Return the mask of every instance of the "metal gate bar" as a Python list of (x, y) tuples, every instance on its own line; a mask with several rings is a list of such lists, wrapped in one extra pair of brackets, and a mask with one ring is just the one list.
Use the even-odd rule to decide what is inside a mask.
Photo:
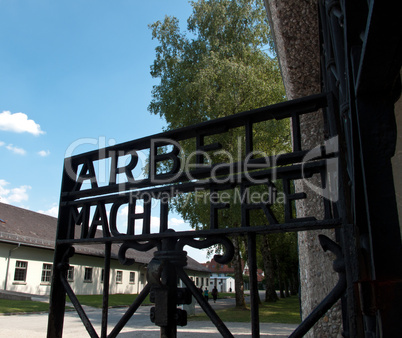
[[(305, 194), (292, 192), (291, 185), (293, 180), (320, 175), (323, 185), (326, 181), (327, 159), (336, 157), (338, 153), (328, 154), (324, 152), (303, 164), (303, 159), (311, 149), (301, 149), (299, 116), (327, 106), (331, 94), (321, 94), (254, 110), (180, 129), (159, 134), (66, 159), (64, 166), (55, 257), (55, 270), (59, 269), (60, 261), (64, 267), (61, 274), (55, 273), (53, 278), (48, 333), (48, 337), (61, 337), (64, 312), (64, 303), (59, 296), (68, 293), (90, 335), (97, 338), (96, 333), (72, 291), (64, 275), (72, 245), (104, 244), (105, 248), (105, 261), (101, 337), (116, 337), (149, 292), (165, 296), (155, 298), (154, 320), (161, 328), (161, 335), (175, 338), (177, 322), (173, 315), (176, 311), (177, 296), (176, 275), (181, 279), (223, 336), (232, 337), (231, 333), (202, 296), (184, 271), (183, 246), (188, 245), (198, 248), (205, 248), (219, 243), (227, 249), (224, 257), (214, 257), (224, 265), (232, 259), (232, 244), (228, 236), (235, 235), (246, 235), (248, 243), (248, 262), (250, 271), (252, 332), (253, 338), (260, 335), (258, 304), (256, 248), (256, 235), (297, 231), (338, 228), (343, 225), (342, 219), (334, 217), (333, 205), (324, 201), (325, 218), (321, 220), (311, 217), (300, 219), (294, 218), (292, 201), (305, 198)], [(246, 194), (257, 180), (268, 180), (270, 187), (276, 187), (272, 181), (273, 177), (282, 182), (286, 199), (284, 211), (284, 223), (278, 224), (267, 205), (258, 205), (241, 201), (241, 226), (230, 228), (217, 225), (217, 213), (220, 205), (211, 203), (211, 220), (209, 229), (177, 232), (168, 229), (168, 202), (161, 202), (161, 220), (159, 233), (150, 233), (150, 206), (144, 204), (144, 214), (131, 214), (131, 223), (138, 217), (143, 218), (143, 231), (137, 235), (133, 228), (127, 227), (127, 233), (121, 233), (116, 229), (115, 218), (119, 207), (125, 203), (134, 208), (138, 199), (165, 193), (172, 197), (180, 193), (194, 192), (196, 188), (217, 192), (229, 189), (240, 189), (240, 194)], [(229, 180), (226, 184), (216, 183), (211, 175), (219, 164), (213, 164), (209, 168), (201, 167), (191, 172), (193, 180), (189, 180), (186, 173), (180, 171), (177, 142), (194, 138), (201, 150), (217, 146), (205, 145), (204, 136), (240, 127), (244, 128), (246, 150), (249, 155), (254, 149), (252, 129), (254, 124), (269, 120), (291, 118), (293, 125), (295, 151), (287, 154), (249, 159), (249, 164), (260, 165), (258, 170), (248, 170), (244, 162), (231, 163), (232, 168), (224, 168), (218, 172)], [(108, 301), (110, 277), (110, 263), (112, 244), (121, 243), (118, 254), (119, 261), (129, 266), (133, 261), (127, 253), (129, 249), (144, 251), (157, 247), (154, 258), (148, 265), (147, 279), (149, 283), (111, 332), (107, 336)], [(93, 162), (111, 157), (112, 173), (126, 173), (129, 182), (117, 183), (111, 180), (107, 186), (98, 186)], [(130, 180), (129, 173), (135, 163), (136, 150), (150, 149), (150, 176), (139, 181)], [(267, 224), (250, 226), (250, 211), (261, 207), (267, 218)], [(168, 173), (156, 174), (157, 162), (170, 159), (174, 165)], [(126, 168), (117, 168), (117, 157), (131, 153), (132, 160)], [(161, 155), (156, 151), (167, 144), (173, 145), (173, 151)], [(89, 224), (90, 208), (95, 208), (93, 222)], [(83, 181), (90, 181), (90, 188), (81, 189)], [(106, 215), (106, 204), (111, 205), (110, 215)], [(102, 235), (96, 235), (96, 229), (102, 226)], [(152, 171), (157, 179), (163, 178), (163, 183), (151, 177)], [(82, 231), (75, 231), (79, 225)], [(167, 312), (161, 315), (161, 309)], [(166, 296), (168, 301), (162, 301)]]
[(217, 315), (209, 303), (205, 301), (202, 295), (195, 286), (193, 281), (189, 278), (182, 268), (178, 267), (177, 266), (176, 270), (180, 278), (190, 291), (204, 311), (206, 313), (223, 337), (228, 338), (233, 337), (233, 336), (221, 319)]
[(64, 275), (63, 274), (60, 278), (60, 279), (65, 291), (70, 299), (86, 329), (91, 337), (93, 338), (95, 337), (99, 337), (81, 305), (76, 296), (74, 292), (66, 279)]
[(313, 326), (344, 294), (346, 290), (346, 275), (345, 262), (343, 256), (342, 248), (337, 244), (324, 235), (319, 235), (320, 243), (324, 250), (333, 252), (336, 256), (336, 258), (333, 264), (334, 271), (338, 272), (339, 279), (336, 285), (320, 304), (318, 304), (315, 308), (303, 321), (288, 338), (292, 338), (303, 337)]
[(108, 312), (109, 289), (110, 281), (110, 270), (111, 248), (112, 243), (105, 243), (105, 247), (104, 270), (103, 293), (102, 319), (101, 337), (104, 338), (107, 336)]
[(247, 241), (248, 263), (250, 282), (250, 297), (251, 319), (251, 329), (253, 337), (259, 337), (260, 333), (259, 307), (258, 281), (257, 280), (257, 268), (256, 245), (256, 233), (247, 233)]
[(148, 282), (143, 289), (132, 304), (124, 314), (119, 321), (115, 326), (108, 336), (108, 338), (113, 338), (117, 336), (131, 318), (138, 308), (142, 303), (148, 295), (151, 289), (151, 287)]

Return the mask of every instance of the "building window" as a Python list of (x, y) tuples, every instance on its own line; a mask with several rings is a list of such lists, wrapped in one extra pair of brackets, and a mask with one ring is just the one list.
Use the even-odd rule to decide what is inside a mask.
[(129, 282), (130, 284), (134, 284), (135, 282), (135, 272), (130, 272), (129, 278)]
[(199, 279), (200, 278), (196, 277), (196, 283), (195, 283), (197, 287), (199, 284)]
[(16, 261), (15, 273), (14, 277), (14, 281), (23, 282), (25, 282), (26, 281), (27, 267), (28, 262), (24, 261)]
[(74, 281), (74, 267), (72, 266), (70, 266), (67, 273), (67, 280), (70, 281)]
[(101, 283), (104, 283), (104, 276), (105, 272), (104, 274), (105, 270), (103, 268), (101, 271)]
[(84, 278), (84, 282), (92, 282), (92, 280), (93, 268), (89, 267), (86, 267), (85, 269)]
[(43, 263), (42, 273), (41, 278), (41, 282), (44, 283), (49, 283), (51, 282), (52, 268), (52, 264)]
[(122, 283), (123, 275), (123, 271), (117, 271), (116, 274), (116, 283)]
[(210, 284), (208, 282), (208, 278), (206, 278), (206, 282), (205, 285), (206, 285)]

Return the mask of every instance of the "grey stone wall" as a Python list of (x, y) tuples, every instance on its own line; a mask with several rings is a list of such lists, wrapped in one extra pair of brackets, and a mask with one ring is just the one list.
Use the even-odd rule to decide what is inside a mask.
[[(319, 47), (317, 1), (311, 0), (264, 0), (274, 37), (281, 68), (282, 75), (288, 99), (293, 99), (321, 92), (320, 83)], [(300, 273), (302, 315), (304, 319), (336, 284), (337, 275), (332, 269), (333, 255), (329, 253), (324, 253), (318, 241), (318, 234), (324, 234), (333, 239), (335, 231), (331, 230), (319, 231), (299, 232), (298, 237)], [(321, 111), (314, 114), (305, 115), (301, 116), (302, 149), (310, 149), (320, 144), (323, 140), (323, 121)], [(342, 331), (340, 303), (338, 303), (309, 331), (308, 337), (340, 337)], [(307, 192), (308, 198), (296, 205), (298, 217), (314, 216), (319, 219), (323, 217), (322, 198), (311, 191), (305, 183), (300, 181), (296, 183), (296, 190)], [(319, 186), (319, 178), (312, 177), (311, 183)]]

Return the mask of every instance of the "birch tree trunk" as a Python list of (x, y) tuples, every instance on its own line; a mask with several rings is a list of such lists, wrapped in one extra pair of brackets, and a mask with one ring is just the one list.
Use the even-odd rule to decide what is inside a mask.
[(275, 284), (274, 267), (273, 263), (271, 250), (268, 236), (264, 234), (262, 242), (261, 250), (263, 257), (263, 262), (264, 272), (266, 277), (265, 282), (266, 289), (265, 296), (265, 302), (275, 302), (279, 299), (275, 290)]
[(233, 238), (234, 252), (234, 257), (232, 263), (233, 263), (235, 283), (236, 306), (238, 308), (246, 308), (246, 305), (244, 295), (244, 287), (243, 274), (243, 270), (241, 262), (240, 249), (240, 243), (239, 238), (240, 237), (236, 236)]

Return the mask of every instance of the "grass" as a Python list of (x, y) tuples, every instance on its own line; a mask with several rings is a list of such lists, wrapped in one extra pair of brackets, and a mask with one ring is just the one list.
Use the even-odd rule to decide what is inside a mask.
[[(275, 303), (262, 303), (260, 306), (260, 323), (267, 323), (300, 324), (299, 300), (295, 295), (293, 297), (281, 299)], [(47, 312), (49, 307), (48, 303), (32, 301), (21, 301), (0, 299), (0, 313), (36, 312)], [(244, 309), (229, 308), (222, 310), (218, 310), (217, 313), (224, 322), (250, 322), (250, 308)], [(109, 295), (109, 307), (126, 306), (130, 306), (138, 295), (119, 294)], [(78, 295), (77, 297), (81, 304), (98, 308), (102, 307), (103, 295)], [(209, 321), (209, 318), (204, 314), (201, 314), (187, 318), (190, 320), (203, 321)], [(219, 298), (234, 297), (234, 293), (230, 294), (219, 294)], [(150, 304), (149, 295), (142, 304)]]
[[(273, 323), (294, 324), (298, 324), (301, 322), (300, 317), (300, 307), (298, 298), (294, 296), (289, 298), (281, 299), (274, 303), (268, 303), (262, 302), (259, 309), (260, 319), (260, 323)], [(250, 322), (250, 308), (244, 309), (230, 308), (216, 311), (220, 318), (225, 322)], [(205, 321), (210, 319), (204, 314), (189, 317), (189, 320)]]
[[(285, 299), (281, 299), (275, 303), (262, 303), (260, 306), (260, 323), (273, 323), (296, 324), (300, 323), (299, 301), (297, 297), (293, 296)], [(38, 312), (47, 312), (49, 307), (48, 303), (32, 301), (21, 301), (0, 299), (0, 313)], [(250, 308), (245, 309), (227, 308), (216, 312), (224, 322), (250, 322)], [(138, 295), (119, 294), (109, 295), (109, 307), (126, 306), (130, 306)], [(78, 295), (77, 297), (81, 304), (98, 308), (102, 307), (103, 295)], [(204, 314), (201, 314), (187, 318), (190, 320), (203, 321), (209, 321), (209, 318)], [(234, 297), (234, 293), (230, 294), (219, 294), (219, 298)], [(149, 295), (142, 304), (150, 304)]]
[(43, 311), (47, 312), (49, 309), (49, 304), (47, 303), (42, 302), (30, 301), (14, 300), (0, 299), (0, 313), (8, 313), (31, 312), (43, 312)]
[[(113, 294), (109, 296), (109, 307), (119, 307), (130, 306), (135, 299), (139, 295), (123, 294)], [(81, 304), (97, 308), (102, 308), (103, 295), (77, 295), (78, 300)], [(218, 299), (225, 298), (229, 298), (234, 297), (234, 293), (219, 293)], [(149, 299), (149, 294), (141, 305), (147, 305), (152, 304)], [(66, 301), (69, 301), (68, 297)]]
[(218, 299), (227, 298), (233, 298), (235, 297), (235, 293), (218, 293)]
[[(131, 305), (138, 295), (126, 294), (114, 294), (109, 296), (109, 304), (108, 302), (109, 307), (122, 307)], [(97, 308), (102, 308), (103, 299), (103, 295), (76, 295), (81, 305), (85, 305)], [(149, 298), (149, 294), (142, 304), (144, 305), (151, 304)], [(66, 301), (69, 301), (68, 297)]]
[[(0, 299), (0, 313), (8, 313), (31, 312), (48, 312), (49, 308), (49, 304), (48, 303), (32, 301), (23, 301)], [(109, 295), (109, 307), (130, 306), (137, 296), (138, 295), (119, 294)], [(76, 295), (81, 305), (85, 305), (98, 308), (102, 308), (103, 295)], [(142, 304), (150, 304), (149, 297), (148, 295)], [(72, 309), (72, 307), (66, 306), (66, 309)], [(67, 296), (67, 301), (71, 301), (68, 298)]]
[[(278, 300), (276, 303), (267, 303), (263, 302), (260, 306), (260, 322), (265, 323), (273, 323), (296, 324), (300, 324), (300, 307), (298, 297), (294, 296)], [(222, 310), (218, 310), (217, 313), (224, 322), (250, 322), (250, 308), (244, 309), (229, 308)], [(124, 306), (130, 306), (137, 296), (138, 295), (120, 294), (109, 295), (109, 307)], [(101, 295), (78, 295), (77, 297), (81, 304), (101, 309), (103, 296)], [(205, 321), (210, 319), (204, 314), (194, 316), (188, 318), (190, 320)], [(218, 298), (234, 297), (234, 293), (220, 293)], [(142, 304), (151, 304), (148, 296)]]

